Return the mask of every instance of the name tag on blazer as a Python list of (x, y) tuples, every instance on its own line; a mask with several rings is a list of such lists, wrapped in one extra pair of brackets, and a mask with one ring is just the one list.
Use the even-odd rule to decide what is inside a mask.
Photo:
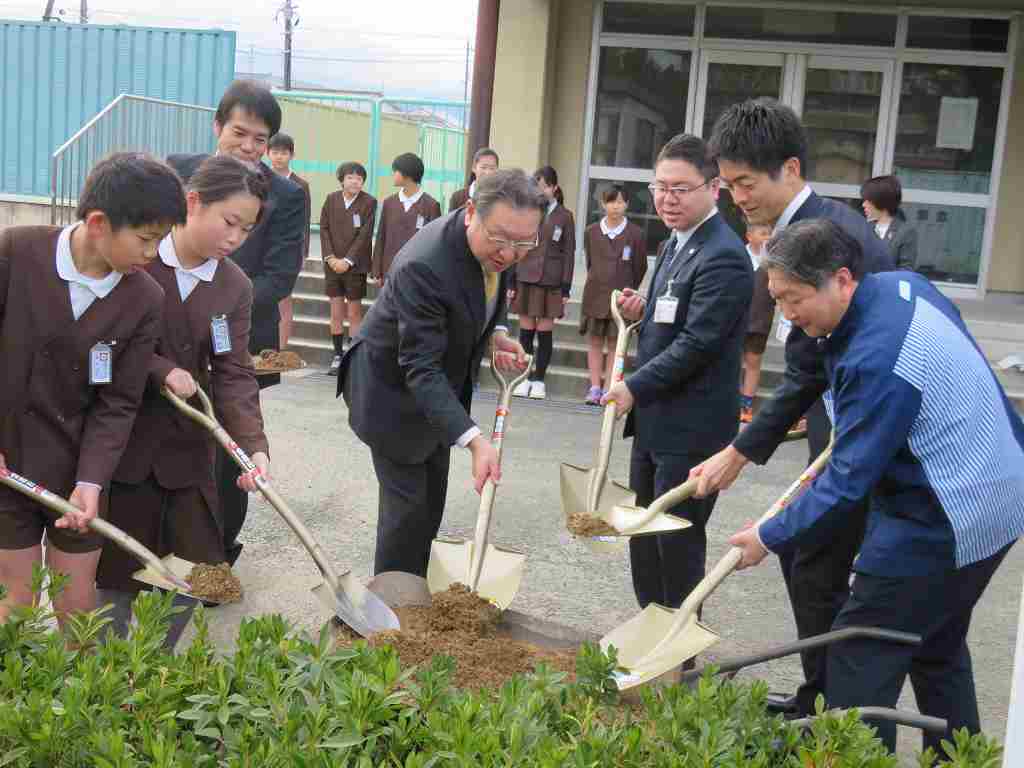
[(356, 229), (358, 229), (362, 226), (361, 217), (358, 213), (354, 213), (352, 217), (353, 227)]
[(624, 248), (622, 253), (622, 257), (621, 257), (623, 261), (631, 261), (632, 252), (631, 247), (627, 245)]
[(220, 315), (212, 318), (211, 323), (212, 352), (216, 356), (220, 356), (232, 352), (232, 347), (229, 328), (226, 316)]
[(416, 229), (418, 230), (423, 228), (425, 224), (425, 219), (423, 215), (418, 215), (416, 221)]
[(553, 230), (552, 241), (557, 243), (561, 241), (563, 233), (563, 230), (561, 226), (555, 226)]
[(654, 315), (654, 322), (660, 324), (670, 324), (675, 323), (679, 301), (675, 296), (665, 295), (658, 298), (656, 303)]
[(89, 351), (89, 382), (92, 386), (112, 384), (112, 362), (113, 352), (112, 347), (116, 342), (97, 342)]

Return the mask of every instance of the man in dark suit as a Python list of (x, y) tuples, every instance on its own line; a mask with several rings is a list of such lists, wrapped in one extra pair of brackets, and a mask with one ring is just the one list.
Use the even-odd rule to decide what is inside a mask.
[(490, 340), (496, 348), (499, 368), (510, 370), (526, 366), (523, 348), (507, 336), (504, 272), (535, 246), (546, 201), (535, 182), (519, 170), (503, 170), (478, 181), (473, 200), (460, 209), (428, 224), (399, 251), (382, 291), (364, 321), (339, 369), (338, 395), (343, 394), (349, 409), (349, 422), (356, 435), (370, 447), (380, 490), (374, 573), (399, 570), (425, 577), (432, 540), (436, 537), (444, 511), (451, 445), (458, 445), (472, 452), (472, 472), (477, 493), (489, 478), (496, 482), (500, 475), (495, 449), (469, 416), (474, 377)]
[[(685, 479), (690, 469), (733, 440), (738, 428), (739, 400), (737, 385), (740, 375), (742, 346), (753, 289), (752, 265), (742, 242), (717, 212), (717, 167), (709, 158), (704, 140), (683, 133), (670, 140), (659, 154), (651, 190), (658, 215), (673, 233), (659, 255), (646, 298), (629, 289), (620, 301), (624, 317), (641, 320), (635, 373), (612, 386), (602, 402), (615, 401), (618, 416), (629, 413), (625, 434), (634, 436), (630, 465), (630, 485), (642, 507)], [(630, 538), (631, 569), (635, 593), (642, 608), (653, 602), (676, 609), (704, 576), (707, 543), (705, 528), (715, 502), (714, 496), (677, 505), (671, 512), (694, 523), (684, 531)]]
[[(865, 274), (895, 269), (892, 258), (867, 221), (849, 206), (817, 196), (806, 182), (807, 138), (798, 116), (789, 108), (772, 99), (756, 99), (728, 108), (716, 123), (709, 144), (718, 162), (721, 180), (750, 223), (769, 224), (776, 233), (799, 220), (828, 218), (857, 240), (863, 251)], [(832, 426), (820, 397), (828, 386), (822, 358), (817, 342), (795, 327), (788, 331), (785, 350), (786, 372), (782, 383), (736, 440), (692, 472), (701, 478), (699, 496), (727, 489), (749, 461), (765, 464), (794, 424), (806, 413), (810, 461), (827, 447)], [(848, 594), (850, 569), (863, 539), (868, 504), (866, 499), (844, 518), (844, 530), (826, 547), (800, 547), (780, 559), (800, 639), (828, 632)], [(824, 691), (825, 650), (802, 653), (805, 681), (795, 696), (780, 705), (803, 714), (813, 714), (816, 695)]]
[[(279, 349), (279, 302), (290, 294), (299, 272), (306, 225), (304, 193), (297, 184), (277, 174), (260, 162), (267, 149), (269, 138), (278, 132), (282, 118), (280, 106), (269, 90), (252, 81), (237, 80), (225, 91), (214, 117), (214, 131), (217, 138), (217, 153), (231, 155), (243, 161), (257, 164), (269, 184), (269, 193), (260, 220), (243, 244), (231, 256), (253, 283), (252, 325), (250, 339), (250, 353), (256, 354), (265, 349)], [(236, 540), (247, 515), (248, 496), (236, 486), (239, 469), (224, 451), (219, 451), (217, 462), (218, 488), (224, 531), (226, 557), (233, 565), (243, 546)], [(166, 160), (187, 183), (206, 155), (170, 155)], [(261, 389), (280, 382), (279, 375), (260, 376)]]

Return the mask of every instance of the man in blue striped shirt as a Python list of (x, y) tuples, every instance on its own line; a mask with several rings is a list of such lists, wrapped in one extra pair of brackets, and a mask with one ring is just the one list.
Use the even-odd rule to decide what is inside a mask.
[[(860, 244), (833, 223), (821, 218), (792, 225), (769, 241), (766, 260), (771, 291), (784, 315), (823, 347), (830, 389), (825, 401), (834, 425), (835, 444), (828, 467), (807, 492), (775, 518), (736, 534), (729, 541), (744, 550), (740, 568), (758, 564), (769, 551), (782, 555), (797, 546), (826, 545), (839, 527), (844, 514), (871, 493), (872, 505), (850, 595), (833, 627), (867, 625), (921, 634), (921, 647), (898, 646), (871, 639), (840, 643), (829, 649), (825, 694), (830, 707), (894, 706), (909, 673), (921, 713), (947, 719), (949, 728), (980, 729), (967, 636), (971, 612), (1010, 546), (1024, 531), (1024, 427), (953, 304), (924, 278), (908, 271), (863, 275)], [(878, 723), (879, 735), (895, 750), (895, 725)], [(928, 735), (924, 745), (939, 748), (939, 736)]]

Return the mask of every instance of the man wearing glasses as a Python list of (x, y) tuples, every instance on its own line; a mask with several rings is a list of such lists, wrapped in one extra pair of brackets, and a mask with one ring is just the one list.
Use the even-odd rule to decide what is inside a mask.
[[(743, 243), (716, 210), (718, 166), (709, 158), (703, 139), (682, 133), (669, 141), (659, 154), (650, 188), (658, 215), (673, 234), (660, 251), (646, 297), (627, 288), (619, 305), (625, 318), (641, 320), (635, 373), (613, 385), (601, 404), (614, 401), (618, 416), (629, 414), (624, 434), (634, 436), (630, 465), (630, 485), (641, 507), (686, 479), (691, 469), (730, 443), (737, 433), (739, 409), (738, 389), (743, 341), (753, 289), (752, 267)], [(630, 538), (631, 569), (635, 593), (642, 609), (651, 602), (677, 609), (704, 575), (706, 555), (706, 525), (716, 500), (714, 496), (687, 501), (668, 511), (693, 523), (686, 531)]]
[(398, 570), (425, 577), (431, 544), (439, 529), (445, 506), (451, 445), (471, 451), (473, 481), (478, 494), (489, 479), (497, 483), (500, 473), (496, 451), (469, 416), (473, 383), (489, 341), (495, 348), (497, 365), (504, 370), (522, 370), (526, 363), (523, 347), (507, 335), (504, 272), (538, 244), (538, 232), (547, 201), (534, 180), (520, 170), (502, 170), (478, 180), (472, 199), (461, 209), (428, 224), (398, 252), (385, 285), (340, 364), (337, 389), (349, 406), (349, 423), (356, 435), (369, 446), (380, 489), (374, 574)]

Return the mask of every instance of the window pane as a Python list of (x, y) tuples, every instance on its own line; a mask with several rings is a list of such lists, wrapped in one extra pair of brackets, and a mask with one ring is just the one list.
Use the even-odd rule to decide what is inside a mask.
[(589, 225), (600, 220), (604, 214), (601, 204), (601, 193), (613, 184), (620, 183), (628, 190), (630, 197), (627, 215), (630, 221), (638, 225), (644, 232), (646, 240), (648, 257), (654, 257), (659, 244), (669, 237), (669, 231), (658, 217), (646, 182), (617, 182), (605, 180), (592, 179), (589, 186), (586, 216), (586, 224)]
[(686, 52), (631, 48), (602, 47), (600, 57), (598, 91), (591, 164), (652, 169), (657, 153), (667, 140), (684, 129), (691, 54)]
[(803, 122), (807, 130), (809, 143), (809, 179), (834, 183), (859, 184), (873, 175), (872, 171), (884, 76), (879, 72), (873, 72), (811, 68), (807, 70), (803, 116)]
[(895, 46), (896, 15), (853, 13), (814, 10), (708, 6), (706, 17), (705, 37), (710, 37), (752, 40), (764, 40), (880, 46)]
[(985, 223), (986, 209), (980, 208), (910, 203), (903, 203), (902, 208), (909, 225), (915, 227), (917, 234), (917, 252), (916, 269), (935, 281), (958, 283), (973, 285), (977, 283)]
[(1003, 73), (1000, 68), (908, 63), (904, 65), (894, 160), (894, 173), (899, 176), (905, 188), (978, 193), (989, 193)]
[(1009, 21), (1004, 19), (937, 17), (910, 15), (908, 23), (907, 48), (918, 48), (961, 50), (984, 52), (1003, 52), (1007, 51), (1009, 32)]
[(719, 63), (708, 64), (708, 79), (702, 137), (709, 138), (716, 120), (728, 107), (752, 98), (767, 96), (778, 98), (781, 92), (782, 66), (772, 66)]
[(690, 36), (694, 35), (695, 17), (695, 6), (668, 5), (659, 3), (609, 2), (604, 5), (602, 32), (683, 36)]

